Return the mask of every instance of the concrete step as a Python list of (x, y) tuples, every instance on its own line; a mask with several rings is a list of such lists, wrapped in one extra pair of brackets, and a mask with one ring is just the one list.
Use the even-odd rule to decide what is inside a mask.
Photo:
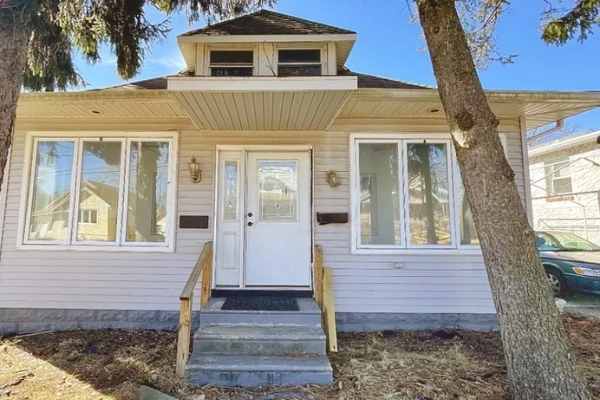
[(331, 366), (326, 356), (305, 356), (301, 357), (277, 356), (261, 356), (205, 355), (196, 352), (191, 358), (186, 369), (186, 380), (193, 385), (204, 385), (209, 384), (217, 386), (234, 387), (232, 386), (252, 387), (278, 385), (328, 384), (333, 382), (333, 375)]
[(321, 327), (289, 325), (275, 325), (271, 326), (263, 325), (206, 325), (197, 330), (194, 336), (193, 349), (195, 353), (233, 355), (288, 355), (311, 354), (326, 355), (326, 338)]
[(321, 311), (312, 298), (297, 298), (300, 311), (249, 311), (227, 310), (221, 310), (225, 298), (211, 298), (209, 304), (201, 308), (200, 315), (200, 327), (222, 324), (227, 325), (235, 324), (258, 325), (283, 325), (316, 326), (321, 326)]

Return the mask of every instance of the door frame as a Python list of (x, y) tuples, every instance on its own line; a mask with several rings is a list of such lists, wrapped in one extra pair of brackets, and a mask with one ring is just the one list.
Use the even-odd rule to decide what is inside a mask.
[[(218, 234), (217, 230), (219, 206), (219, 196), (220, 164), (221, 152), (228, 151), (241, 151), (243, 163), (240, 168), (240, 225), (241, 230), (240, 241), (240, 247), (242, 262), (240, 268), (240, 276), (239, 285), (235, 287), (216, 287), (216, 279), (212, 279), (212, 290), (251, 290), (258, 291), (266, 289), (273, 291), (302, 291), (313, 290), (314, 278), (314, 236), (315, 228), (314, 205), (315, 182), (314, 165), (314, 153), (312, 144), (266, 145), (221, 145), (217, 144), (215, 150), (215, 169), (213, 187), (214, 193), (213, 216), (213, 232), (212, 277), (216, 276), (216, 261)], [(275, 287), (245, 286), (245, 257), (246, 235), (245, 224), (247, 181), (246, 168), (247, 152), (307, 152), (309, 156), (310, 194), (309, 198), (310, 216), (310, 252), (309, 256), (310, 264), (310, 281), (308, 286), (298, 287), (285, 286), (280, 288)]]

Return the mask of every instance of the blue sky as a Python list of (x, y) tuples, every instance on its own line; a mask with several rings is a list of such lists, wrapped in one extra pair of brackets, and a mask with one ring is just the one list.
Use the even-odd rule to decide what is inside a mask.
[[(435, 80), (420, 27), (413, 19), (406, 3), (411, 1), (337, 0), (280, 0), (274, 10), (353, 30), (358, 33), (358, 39), (347, 64), (351, 70), (434, 86)], [(544, 0), (512, 1), (498, 27), (497, 42), (499, 50), (505, 54), (518, 54), (516, 62), (510, 65), (494, 64), (479, 73), (485, 88), (493, 89), (565, 90), (569, 91), (600, 90), (600, 31), (583, 43), (573, 41), (562, 47), (548, 46), (540, 40), (540, 19), (544, 4)], [(181, 33), (204, 25), (204, 20), (190, 26), (185, 15), (176, 15), (171, 18), (172, 31), (167, 38), (153, 45), (140, 72), (134, 80), (175, 73), (185, 67), (176, 44), (176, 36)], [(101, 63), (92, 66), (77, 58), (77, 67), (91, 88), (110, 86), (122, 82), (116, 72), (114, 57), (106, 50)], [(567, 130), (572, 131), (584, 131), (600, 129), (600, 109), (567, 120)], [(152, 20), (158, 20), (165, 17), (153, 10), (149, 10)]]

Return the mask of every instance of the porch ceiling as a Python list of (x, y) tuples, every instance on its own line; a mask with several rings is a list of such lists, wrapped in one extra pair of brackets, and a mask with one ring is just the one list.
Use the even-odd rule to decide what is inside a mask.
[(351, 94), (349, 90), (337, 90), (315, 91), (269, 91), (247, 92), (183, 91), (173, 92), (180, 105), (190, 116), (194, 124), (198, 129), (209, 130), (322, 130), (327, 128), (332, 122)]

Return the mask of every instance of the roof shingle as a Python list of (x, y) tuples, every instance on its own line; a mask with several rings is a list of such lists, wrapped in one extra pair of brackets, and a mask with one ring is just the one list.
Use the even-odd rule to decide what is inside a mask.
[[(429, 87), (396, 80), (354, 72), (347, 69), (344, 69), (338, 73), (344, 76), (356, 76), (358, 80), (358, 88), (370, 88), (393, 89), (433, 89)], [(167, 78), (170, 76), (162, 76), (144, 80), (131, 82), (122, 85), (117, 87), (133, 88), (138, 89), (163, 90), (167, 90)], [(179, 75), (170, 75), (174, 77)]]
[(279, 13), (264, 9), (259, 11), (202, 28), (183, 33), (181, 36), (190, 36), (199, 34), (204, 35), (278, 35), (291, 34), (296, 35), (319, 34), (355, 34), (355, 32), (348, 30)]

